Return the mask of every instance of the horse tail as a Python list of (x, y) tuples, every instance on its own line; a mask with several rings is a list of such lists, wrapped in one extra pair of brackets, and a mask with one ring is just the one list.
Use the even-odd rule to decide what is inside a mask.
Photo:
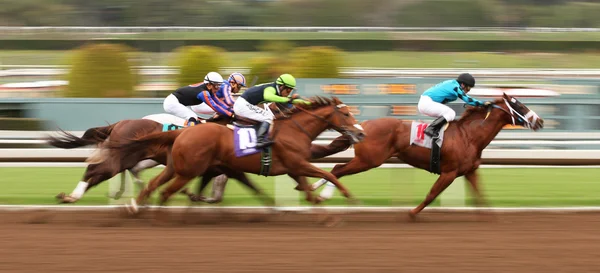
[(115, 142), (111, 141), (105, 145), (105, 148), (118, 151), (122, 158), (130, 157), (137, 158), (150, 158), (162, 152), (166, 147), (170, 150), (177, 137), (185, 130), (180, 129), (166, 132), (158, 132), (146, 135), (136, 139)]
[(351, 141), (349, 137), (343, 135), (338, 137), (332, 141), (329, 145), (321, 145), (313, 144), (311, 147), (311, 159), (318, 159), (332, 155), (348, 149), (351, 145)]
[(90, 145), (97, 145), (105, 141), (110, 135), (115, 125), (116, 124), (112, 124), (107, 126), (91, 128), (85, 131), (82, 137), (78, 137), (61, 129), (61, 136), (48, 136), (46, 140), (49, 145), (53, 146), (58, 148), (69, 149), (77, 148)]

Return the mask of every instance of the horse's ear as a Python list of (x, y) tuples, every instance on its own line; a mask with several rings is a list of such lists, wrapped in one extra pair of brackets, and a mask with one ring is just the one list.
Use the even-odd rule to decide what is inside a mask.
[(506, 100), (510, 100), (510, 98), (504, 91), (503, 94), (503, 98), (508, 99)]

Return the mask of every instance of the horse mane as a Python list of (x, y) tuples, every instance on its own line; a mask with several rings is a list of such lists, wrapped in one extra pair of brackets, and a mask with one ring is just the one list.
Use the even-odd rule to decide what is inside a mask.
[[(476, 117), (480, 114), (486, 114), (488, 110), (486, 107), (468, 107), (465, 111), (461, 116), (461, 118), (457, 120), (458, 123), (462, 123), (464, 121), (468, 121), (472, 119), (472, 117)], [(497, 104), (502, 102), (502, 99), (497, 99), (492, 103)]]
[(340, 103), (339, 99), (337, 99), (337, 97), (328, 98), (321, 96), (314, 96), (306, 99), (304, 99), (309, 101), (312, 103), (310, 105), (304, 104), (299, 104), (292, 108), (292, 113), (295, 113), (301, 110), (297, 109), (299, 108), (307, 110), (313, 110), (327, 106), (336, 105)]

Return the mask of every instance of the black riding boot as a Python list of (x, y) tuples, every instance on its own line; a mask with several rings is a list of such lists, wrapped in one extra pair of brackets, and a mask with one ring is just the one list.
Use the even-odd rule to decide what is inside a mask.
[(194, 126), (200, 123), (196, 118), (192, 117), (190, 117), (187, 122), (186, 125), (186, 127)]
[(257, 132), (257, 140), (256, 149), (260, 149), (265, 148), (273, 144), (274, 142), (268, 138), (268, 134), (270, 125), (268, 122), (262, 122)]
[(441, 129), (446, 122), (447, 122), (445, 118), (442, 116), (443, 117), (439, 117), (430, 124), (425, 130), (425, 134), (430, 136), (433, 137), (437, 137), (439, 134), (440, 129)]

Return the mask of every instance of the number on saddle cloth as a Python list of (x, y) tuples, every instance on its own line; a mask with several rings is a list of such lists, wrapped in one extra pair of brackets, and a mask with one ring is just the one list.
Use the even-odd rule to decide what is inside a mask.
[(256, 128), (253, 126), (239, 126), (235, 125), (233, 130), (234, 136), (234, 143), (235, 153), (236, 157), (241, 157), (258, 153), (261, 150), (256, 149), (257, 137)]
[[(413, 121), (411, 125), (411, 129), (410, 142), (411, 145), (415, 145), (431, 149), (432, 147), (432, 141), (434, 140), (423, 131), (430, 125), (427, 123)], [(442, 128), (440, 129), (438, 139), (436, 143), (441, 148), (443, 143), (445, 128), (449, 125), (447, 124)]]
[(261, 150), (255, 148), (257, 143), (257, 130), (260, 125), (248, 126), (242, 126), (234, 125), (233, 131), (234, 137), (234, 149), (236, 157), (241, 157), (251, 155), (262, 152), (261, 161), (261, 168), (260, 175), (267, 176), (269, 175), (271, 164), (271, 147)]

